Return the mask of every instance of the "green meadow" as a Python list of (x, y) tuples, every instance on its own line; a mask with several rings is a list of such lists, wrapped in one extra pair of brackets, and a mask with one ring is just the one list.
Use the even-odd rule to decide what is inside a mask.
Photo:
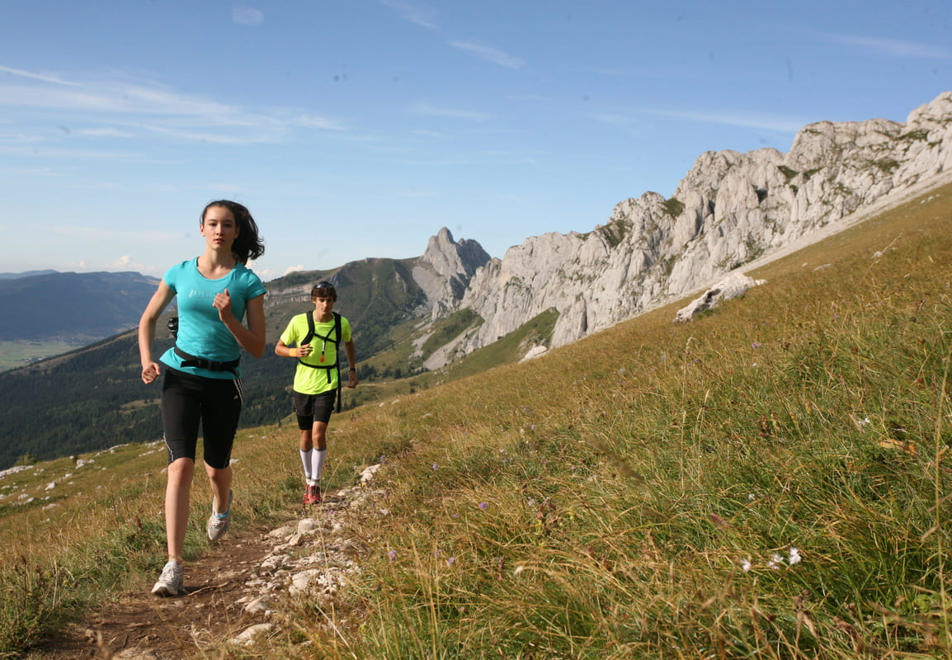
[[(952, 504), (952, 407), (948, 398), (952, 365), (952, 186), (947, 186), (748, 274), (767, 282), (690, 323), (673, 323), (682, 300), (525, 363), (421, 376), (420, 386), (336, 417), (331, 426), (328, 489), (354, 484), (363, 467), (383, 461), (375, 485), (386, 490), (386, 514), (360, 527), (361, 571), (332, 603), (302, 600), (287, 604), (294, 622), (253, 649), (194, 649), (198, 657), (379, 658), (765, 658), (948, 657), (952, 652)], [(17, 654), (120, 590), (147, 589), (164, 562), (162, 507), (164, 448), (131, 444), (75, 460), (62, 458), (0, 479), (0, 653)], [(236, 447), (236, 487), (248, 505), (235, 509), (235, 527), (280, 520), (297, 501), (300, 478), (293, 423), (241, 431)], [(205, 507), (194, 507), (186, 553), (193, 558), (202, 554)], [(193, 502), (207, 499), (205, 481), (196, 478)]]
[(42, 342), (20, 341), (0, 341), (0, 372), (24, 366), (32, 362), (64, 353), (78, 348), (75, 344), (51, 340)]

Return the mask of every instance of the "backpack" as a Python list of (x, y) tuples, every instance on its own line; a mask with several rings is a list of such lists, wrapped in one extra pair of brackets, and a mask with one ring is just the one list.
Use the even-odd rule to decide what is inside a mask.
[(309, 344), (315, 336), (322, 340), (321, 362), (324, 358), (324, 345), (329, 341), (335, 345), (335, 353), (337, 358), (334, 365), (317, 365), (306, 362), (302, 359), (298, 358), (299, 363), (310, 368), (325, 370), (328, 384), (331, 382), (331, 370), (337, 369), (337, 392), (336, 413), (341, 411), (341, 392), (342, 386), (339, 365), (340, 354), (338, 349), (341, 338), (341, 316), (336, 312), (332, 312), (334, 320), (333, 339), (329, 333), (325, 336), (317, 334), (312, 311), (306, 314), (308, 328), (308, 332), (298, 345)]

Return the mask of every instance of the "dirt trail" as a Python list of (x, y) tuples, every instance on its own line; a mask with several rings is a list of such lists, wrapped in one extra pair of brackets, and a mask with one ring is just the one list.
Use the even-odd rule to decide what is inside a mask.
[[(120, 594), (116, 600), (90, 612), (82, 622), (71, 625), (58, 636), (33, 649), (31, 657), (58, 659), (73, 658), (101, 658), (178, 659), (201, 655), (201, 649), (216, 648), (252, 625), (268, 621), (263, 614), (249, 614), (238, 601), (248, 593), (247, 583), (275, 544), (275, 540), (267, 536), (274, 526), (232, 530), (200, 558), (185, 564), (185, 596), (170, 598), (159, 598), (149, 593), (148, 587), (139, 591)], [(289, 511), (288, 524), (294, 524), (307, 513), (301, 511), (295, 516)]]

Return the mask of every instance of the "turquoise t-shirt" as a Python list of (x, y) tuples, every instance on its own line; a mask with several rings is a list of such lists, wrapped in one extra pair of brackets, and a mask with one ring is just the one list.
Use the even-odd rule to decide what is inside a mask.
[[(310, 341), (313, 351), (304, 361), (319, 366), (333, 366), (337, 364), (339, 353), (343, 348), (342, 344), (352, 340), (352, 332), (349, 320), (341, 316), (341, 338), (334, 337), (334, 321), (322, 322), (315, 321), (315, 337)], [(338, 388), (337, 369), (312, 368), (298, 362), (294, 377), (293, 390), (305, 394), (318, 394)], [(288, 324), (280, 339), (286, 346), (296, 346), (306, 337), (308, 330), (307, 315), (314, 312), (295, 315)], [(329, 337), (340, 342), (326, 341), (320, 337)], [(324, 361), (319, 360), (323, 349)]]
[[(218, 310), (212, 305), (215, 295), (227, 289), (230, 295), (232, 312), (239, 322), (243, 322), (248, 301), (264, 294), (266, 289), (256, 274), (239, 262), (226, 276), (214, 280), (205, 278), (197, 268), (197, 257), (171, 267), (163, 276), (163, 280), (177, 296), (179, 323), (176, 345), (190, 355), (222, 363), (240, 358), (240, 348), (238, 342), (219, 317)], [(160, 357), (160, 362), (180, 371), (209, 378), (232, 379), (236, 376), (228, 371), (217, 372), (195, 367), (183, 367), (181, 357), (170, 349)]]

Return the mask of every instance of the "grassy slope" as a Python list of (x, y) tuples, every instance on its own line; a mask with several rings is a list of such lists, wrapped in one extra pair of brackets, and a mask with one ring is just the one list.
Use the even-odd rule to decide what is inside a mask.
[[(268, 653), (288, 657), (478, 657), (501, 652), (504, 657), (700, 657), (705, 656), (848, 657), (914, 653), (943, 656), (952, 648), (948, 595), (950, 406), (946, 390), (952, 345), (952, 187), (948, 187), (757, 271), (768, 283), (691, 324), (674, 325), (674, 304), (525, 364), (505, 366), (342, 415), (332, 425), (328, 487), (352, 482), (363, 466), (386, 457), (378, 477), (389, 491), (388, 516), (367, 523), (361, 576), (334, 609), (337, 636), (328, 636), (306, 603), (305, 628), (274, 639)], [(121, 582), (144, 585), (162, 563), (160, 452), (140, 446), (120, 448), (77, 470), (62, 460), (0, 481), (0, 535), (4, 540), (0, 648), (14, 649), (89, 599)], [(286, 426), (243, 432), (237, 446), (237, 485), (254, 508), (236, 509), (236, 525), (268, 517), (296, 496), (295, 430)], [(202, 509), (190, 529), (189, 553), (201, 552)], [(46, 479), (64, 482), (51, 501), (43, 501)], [(27, 506), (12, 503), (23, 490), (38, 498)], [(196, 502), (208, 496), (196, 479)], [(114, 558), (132, 561), (128, 574)]]
[(78, 345), (56, 340), (36, 341), (17, 340), (19, 341), (0, 341), (0, 372), (21, 367), (35, 361), (61, 354), (74, 349)]

